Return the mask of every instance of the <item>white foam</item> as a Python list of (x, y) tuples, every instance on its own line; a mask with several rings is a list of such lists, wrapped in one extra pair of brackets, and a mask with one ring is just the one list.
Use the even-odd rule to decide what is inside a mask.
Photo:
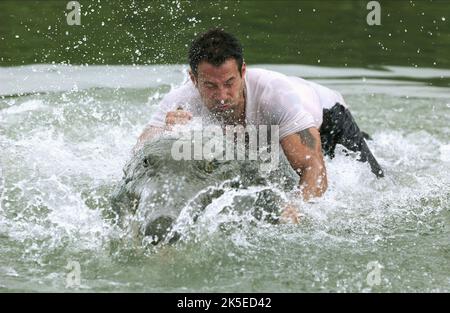
[[(0, 95), (9, 95), (25, 93), (78, 90), (97, 87), (118, 88), (146, 88), (164, 85), (180, 85), (188, 78), (187, 72), (188, 66), (183, 64), (130, 66), (114, 65), (99, 66), (95, 65), (86, 66), (36, 64), (31, 65), (12, 67), (0, 67)], [(311, 78), (316, 81), (346, 94), (363, 93), (382, 93), (401, 96), (432, 97), (449, 98), (450, 88), (429, 86), (426, 80), (450, 77), (450, 70), (430, 68), (416, 68), (393, 66), (387, 66), (378, 70), (359, 68), (339, 68), (304, 65), (285, 65), (259, 64), (251, 67), (260, 67), (281, 72), (285, 74), (307, 78)], [(410, 77), (424, 81), (410, 81)], [(409, 79), (402, 81), (402, 76)]]
[(439, 151), (440, 149), (440, 159), (445, 162), (450, 162), (450, 144), (446, 144), (448, 145), (441, 145)]
[(35, 99), (33, 100), (29, 100), (22, 103), (20, 105), (16, 105), (12, 106), (0, 111), (0, 114), (18, 114), (31, 111), (34, 111), (46, 109), (47, 107), (42, 100)]
[[(3, 175), (3, 172), (1, 158), (0, 160), (0, 212), (2, 212), (3, 208), (3, 204), (5, 188), (5, 179)], [(0, 226), (3, 218), (3, 217), (4, 216), (0, 215)]]
[(18, 277), (20, 276), (14, 268), (12, 267), (10, 267), (4, 266), (0, 268), (0, 273), (2, 273), (7, 276), (14, 277)]

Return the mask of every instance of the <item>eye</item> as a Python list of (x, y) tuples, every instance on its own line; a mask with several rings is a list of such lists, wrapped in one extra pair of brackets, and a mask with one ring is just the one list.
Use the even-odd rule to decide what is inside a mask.
[(227, 87), (232, 87), (234, 83), (234, 80), (232, 80), (225, 83), (226, 88)]
[(206, 83), (204, 84), (206, 88), (210, 89), (214, 89), (216, 87), (212, 84), (210, 83)]
[(157, 159), (151, 156), (146, 156), (143, 160), (143, 165), (146, 169), (148, 167), (156, 168), (158, 164), (158, 163)]

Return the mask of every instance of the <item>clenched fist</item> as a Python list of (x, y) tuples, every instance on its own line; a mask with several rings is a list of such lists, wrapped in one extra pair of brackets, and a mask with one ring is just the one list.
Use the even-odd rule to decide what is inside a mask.
[(192, 113), (185, 111), (181, 108), (179, 108), (175, 111), (169, 111), (166, 115), (166, 116), (165, 122), (168, 127), (178, 124), (187, 124), (192, 118)]

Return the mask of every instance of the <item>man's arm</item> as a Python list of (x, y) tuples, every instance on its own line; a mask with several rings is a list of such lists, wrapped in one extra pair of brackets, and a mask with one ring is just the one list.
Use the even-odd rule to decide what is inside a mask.
[(299, 185), (303, 199), (306, 201), (314, 197), (319, 197), (323, 195), (327, 188), (327, 179), (326, 170), (322, 154), (320, 136), (319, 131), (315, 128), (309, 128), (287, 136), (281, 140), (281, 145), (288, 160), (293, 168), (300, 176), (300, 180)]

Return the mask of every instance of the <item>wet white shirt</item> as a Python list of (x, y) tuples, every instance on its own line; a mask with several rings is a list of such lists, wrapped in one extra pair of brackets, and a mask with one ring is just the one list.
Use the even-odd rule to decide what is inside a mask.
[[(297, 132), (312, 127), (320, 128), (323, 116), (323, 109), (330, 108), (337, 103), (347, 106), (341, 94), (324, 86), (297, 77), (287, 76), (277, 72), (262, 69), (252, 68), (247, 70), (245, 79), (246, 89), (246, 123), (257, 127), (261, 125), (278, 125), (280, 139)], [(180, 106), (189, 111), (195, 116), (208, 116), (208, 110), (203, 104), (199, 93), (190, 79), (187, 83), (165, 95), (156, 111), (152, 116), (149, 126), (164, 127), (167, 112), (176, 110)]]

